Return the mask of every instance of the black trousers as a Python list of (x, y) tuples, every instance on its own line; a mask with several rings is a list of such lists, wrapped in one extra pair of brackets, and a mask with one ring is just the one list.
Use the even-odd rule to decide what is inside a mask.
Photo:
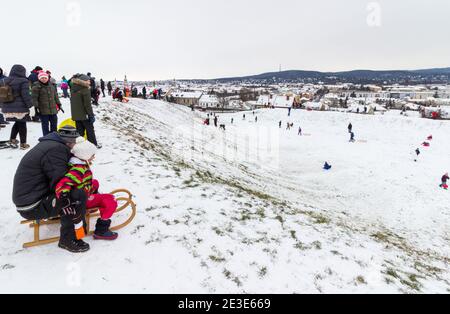
[(24, 219), (31, 220), (39, 220), (60, 217), (61, 221), (61, 237), (66, 239), (68, 238), (75, 239), (75, 225), (82, 222), (86, 228), (86, 220), (85, 222), (87, 195), (83, 190), (73, 189), (70, 195), (70, 199), (75, 209), (75, 215), (66, 215), (61, 211), (62, 203), (57, 199), (55, 194), (52, 194), (44, 198), (36, 208), (26, 211), (19, 211), (19, 213)]
[(11, 130), (11, 134), (10, 139), (12, 140), (17, 138), (17, 135), (19, 135), (21, 144), (26, 144), (27, 142), (27, 126), (25, 121), (16, 121), (13, 126)]
[(86, 121), (76, 121), (76, 128), (79, 134), (82, 136), (86, 133), (88, 141), (89, 141), (95, 145), (97, 146), (98, 145), (97, 142), (94, 127), (93, 123), (92, 123), (88, 120), (84, 120)]

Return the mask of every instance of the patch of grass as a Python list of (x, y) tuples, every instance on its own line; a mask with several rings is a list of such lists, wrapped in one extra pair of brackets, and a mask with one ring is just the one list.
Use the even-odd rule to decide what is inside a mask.
[(256, 213), (256, 215), (257, 215), (261, 218), (266, 218), (265, 211), (265, 209), (263, 208), (259, 208)]
[(139, 230), (145, 227), (144, 225), (139, 225), (135, 227), (135, 228), (131, 233), (132, 235), (136, 234)]
[(400, 278), (396, 271), (394, 269), (390, 268), (388, 268), (385, 273), (387, 275), (394, 278), (398, 279)]
[(310, 211), (309, 213), (308, 211), (308, 215), (314, 219), (316, 224), (328, 224), (332, 221), (327, 217), (319, 213)]
[(359, 276), (356, 278), (356, 282), (359, 284), (363, 284), (367, 285), (367, 282), (366, 282), (364, 277), (363, 276)]
[(296, 231), (292, 230), (291, 229), (290, 234), (292, 239), (297, 240)]
[(402, 279), (400, 281), (402, 284), (407, 286), (413, 290), (418, 291), (420, 291), (422, 286), (421, 285), (419, 282), (413, 282), (408, 280)]
[(223, 236), (226, 234), (217, 227), (213, 227), (212, 230), (216, 232), (215, 233), (219, 236)]
[(309, 250), (310, 248), (310, 247), (303, 245), (305, 244), (300, 241), (296, 241), (298, 242), (294, 245), (294, 248), (298, 249), (302, 251)]
[(414, 268), (420, 273), (426, 273), (430, 275), (436, 276), (441, 273), (443, 272), (443, 270), (439, 268), (421, 263), (422, 262), (417, 262), (414, 264)]
[(239, 221), (244, 221), (251, 220), (251, 217), (250, 213), (246, 212), (244, 213), (242, 213), (240, 218)]
[(219, 257), (211, 255), (208, 257), (213, 261), (217, 263), (227, 262), (226, 261), (226, 259), (222, 257)]
[(242, 283), (237, 276), (234, 276), (230, 271), (225, 268), (223, 271), (223, 273), (227, 279), (228, 279), (234, 282), (239, 287), (243, 286), (242, 285)]
[(282, 224), (284, 224), (284, 220), (282, 216), (279, 215), (274, 218), (277, 220)]
[(15, 266), (10, 264), (6, 264), (2, 266), (1, 267), (2, 270), (7, 270), (14, 269), (15, 267)]
[(314, 241), (312, 244), (315, 249), (320, 250), (322, 249), (322, 245), (320, 241)]
[(259, 277), (262, 278), (266, 276), (268, 271), (267, 268), (268, 267), (263, 267), (259, 269), (258, 274)]

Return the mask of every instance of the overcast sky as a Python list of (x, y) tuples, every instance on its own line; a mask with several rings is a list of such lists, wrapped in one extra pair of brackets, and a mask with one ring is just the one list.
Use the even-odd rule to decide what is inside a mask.
[(445, 0), (242, 0), (65, 0), (1, 0), (0, 11), (2, 28), (0, 54), (0, 66), (7, 72), (14, 63), (24, 64), (28, 70), (39, 64), (59, 76), (91, 71), (97, 79), (122, 79), (125, 73), (132, 80), (176, 79), (185, 78), (213, 78), (256, 74), (278, 70), (281, 63), (283, 70), (294, 69), (332, 71), (359, 69), (413, 69), (450, 66), (450, 1)]

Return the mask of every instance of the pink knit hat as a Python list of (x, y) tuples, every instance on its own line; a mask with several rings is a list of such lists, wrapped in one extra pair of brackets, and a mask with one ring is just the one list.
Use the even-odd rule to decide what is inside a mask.
[(38, 79), (41, 80), (42, 78), (46, 78), (49, 79), (49, 75), (44, 71), (40, 71), (38, 74)]

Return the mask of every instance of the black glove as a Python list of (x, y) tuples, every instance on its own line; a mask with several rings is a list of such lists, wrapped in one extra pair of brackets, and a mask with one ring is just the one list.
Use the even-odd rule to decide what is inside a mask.
[(59, 201), (60, 201), (62, 214), (68, 216), (75, 216), (76, 214), (76, 209), (73, 203), (71, 202), (69, 193), (65, 193), (60, 196)]
[(96, 120), (95, 117), (96, 116), (89, 116), (89, 122), (93, 124), (94, 124)]

